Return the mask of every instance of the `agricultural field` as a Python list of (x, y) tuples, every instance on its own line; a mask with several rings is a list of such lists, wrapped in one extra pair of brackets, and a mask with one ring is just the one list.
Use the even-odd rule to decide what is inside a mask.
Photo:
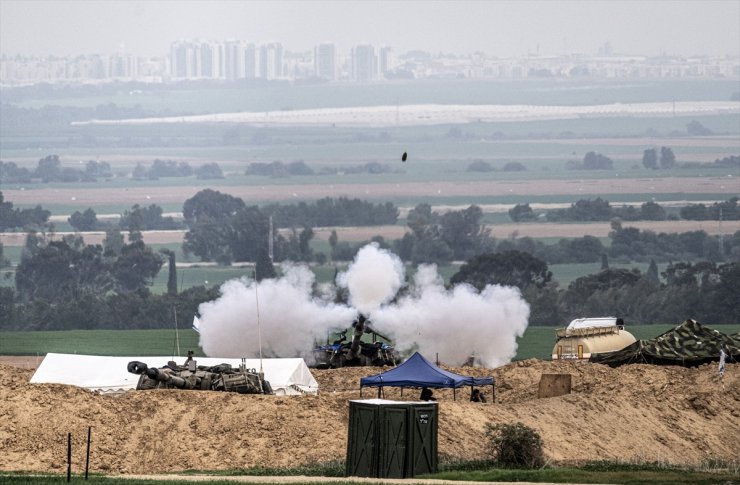
[[(197, 356), (205, 356), (198, 345), (199, 339), (198, 334), (190, 328), (192, 321), (191, 316), (182, 316), (178, 324), (179, 328), (164, 329), (140, 330), (83, 330), (26, 332), (10, 331), (2, 332), (2, 341), (0, 341), (0, 356), (30, 356), (29, 362), (33, 362), (36, 356), (42, 356), (48, 353), (62, 353), (121, 356), (176, 355), (179, 341), (180, 355), (184, 355), (187, 350), (194, 350)], [(535, 359), (549, 360), (555, 340), (555, 327), (531, 326), (518, 341), (516, 360)], [(625, 328), (638, 339), (652, 339), (676, 326), (668, 324), (642, 325), (629, 325)], [(740, 325), (714, 325), (706, 324), (726, 334), (740, 333)], [(558, 322), (557, 327), (567, 326), (568, 322)]]

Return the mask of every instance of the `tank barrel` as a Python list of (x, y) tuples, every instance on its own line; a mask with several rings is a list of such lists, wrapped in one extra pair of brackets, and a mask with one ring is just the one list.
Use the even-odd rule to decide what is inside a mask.
[(137, 361), (130, 361), (127, 366), (127, 371), (134, 374), (139, 375), (146, 373), (148, 367), (145, 363)]
[(150, 368), (146, 371), (146, 375), (150, 378), (156, 380), (160, 382), (168, 383), (178, 388), (187, 388), (188, 386), (186, 380), (180, 377), (172, 375), (155, 368)]
[(360, 346), (361, 338), (364, 332), (365, 328), (366, 317), (360, 313), (357, 319), (353, 324), (354, 330), (349, 352), (347, 356), (348, 360), (352, 360), (357, 357)]

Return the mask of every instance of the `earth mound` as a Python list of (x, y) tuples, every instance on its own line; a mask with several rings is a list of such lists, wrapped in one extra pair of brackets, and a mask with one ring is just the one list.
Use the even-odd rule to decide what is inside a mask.
[[(283, 467), (345, 459), (349, 400), (376, 397), (376, 389), (359, 390), (359, 378), (379, 372), (379, 368), (353, 368), (312, 371), (320, 386), (319, 396), (282, 397), (194, 391), (158, 390), (105, 395), (70, 386), (28, 383), (34, 371), (0, 364), (5, 383), (0, 389), (0, 428), (1, 470), (61, 472), (66, 467), (67, 433), (73, 434), (73, 468), (79, 472), (84, 466), (87, 429), (92, 425), (91, 471), (132, 474), (243, 468), (259, 466)], [(694, 368), (631, 365), (614, 369), (598, 364), (525, 360), (494, 369), (446, 368), (460, 374), (497, 377), (495, 403), (491, 403), (491, 388), (483, 389), (490, 401), (486, 404), (469, 402), (469, 389), (434, 391), (439, 401), (439, 450), (441, 460), (486, 459), (486, 423), (521, 422), (537, 430), (544, 440), (546, 457), (552, 462), (579, 462), (591, 460), (654, 461), (677, 464), (700, 463), (710, 459), (738, 461), (736, 438), (740, 433), (740, 364), (729, 364), (721, 380), (715, 363)], [(572, 393), (540, 400), (536, 397), (541, 374), (560, 373), (572, 375)], [(385, 398), (416, 400), (418, 389), (385, 389)]]

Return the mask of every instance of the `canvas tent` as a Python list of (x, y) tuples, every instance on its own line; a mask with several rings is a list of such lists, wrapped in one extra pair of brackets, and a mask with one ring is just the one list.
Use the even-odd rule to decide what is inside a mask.
[[(131, 361), (141, 361), (152, 367), (162, 367), (172, 360), (182, 364), (184, 357), (117, 357), (51, 353), (46, 355), (31, 379), (30, 383), (52, 383), (72, 385), (100, 392), (118, 392), (135, 389), (140, 376), (127, 372), (127, 364)], [(279, 395), (317, 394), (319, 385), (310, 372), (304, 360), (300, 358), (262, 359), (265, 379), (269, 381), (274, 392)], [(226, 363), (236, 367), (240, 365), (242, 359), (197, 357), (197, 365), (211, 366)], [(260, 359), (246, 359), (246, 366), (250, 369), (260, 369)]]
[(695, 366), (714, 361), (718, 361), (720, 357), (720, 349), (724, 348), (728, 361), (738, 361), (740, 357), (740, 339), (737, 334), (728, 335), (700, 324), (690, 318), (673, 329), (666, 332), (651, 340), (639, 340), (624, 348), (617, 351), (592, 355), (590, 361), (609, 365), (613, 367), (631, 363), (643, 363), (667, 365)]
[(451, 388), (455, 389), (465, 386), (473, 386), (494, 385), (494, 377), (478, 378), (460, 375), (441, 369), (430, 362), (420, 354), (416, 352), (402, 364), (388, 371), (372, 376), (361, 378), (360, 383), (361, 390), (365, 387), (377, 387), (381, 389), (386, 386), (392, 387), (435, 388)]

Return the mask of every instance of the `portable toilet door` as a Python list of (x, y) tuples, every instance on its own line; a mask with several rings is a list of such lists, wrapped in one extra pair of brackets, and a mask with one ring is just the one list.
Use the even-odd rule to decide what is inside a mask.
[(350, 402), (350, 412), (348, 446), (346, 465), (346, 476), (377, 477), (376, 438), (376, 427), (378, 410), (377, 406), (364, 405), (357, 402)]
[(436, 472), (438, 460), (437, 453), (438, 412), (436, 402), (402, 402), (375, 399), (371, 400), (349, 402), (349, 424), (345, 476), (354, 476), (384, 478), (409, 478), (419, 474)]
[(409, 439), (405, 477), (408, 478), (427, 473), (436, 473), (438, 466), (438, 455), (437, 451), (438, 443), (438, 420), (437, 403), (420, 405), (415, 403), (409, 410)]
[(381, 445), (379, 450), (378, 476), (385, 478), (404, 478), (407, 450), (407, 444), (408, 428), (407, 424), (408, 414), (408, 406), (384, 406), (379, 408), (379, 421), (382, 428), (381, 434), (379, 438)]

